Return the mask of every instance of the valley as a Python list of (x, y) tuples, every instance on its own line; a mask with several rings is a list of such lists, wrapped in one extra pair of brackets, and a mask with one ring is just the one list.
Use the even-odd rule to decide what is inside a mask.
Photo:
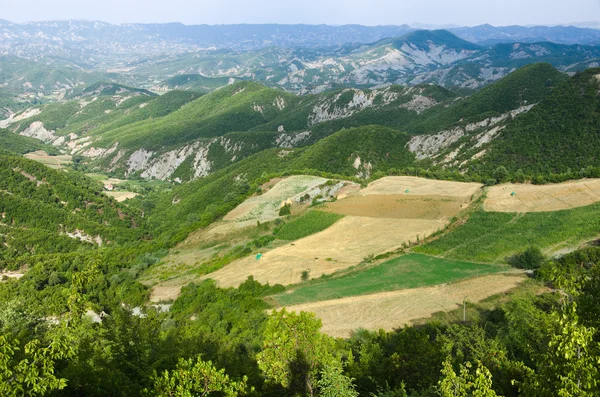
[(409, 26), (111, 24), (97, 21), (0, 22), (0, 396), (298, 396), (307, 397), (594, 396), (600, 384), (600, 309), (600, 155), (600, 30), (573, 26), (482, 26), (421, 29)]

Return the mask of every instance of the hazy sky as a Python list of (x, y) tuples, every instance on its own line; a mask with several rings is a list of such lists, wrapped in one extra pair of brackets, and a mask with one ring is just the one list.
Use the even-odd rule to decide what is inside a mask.
[(16, 22), (62, 19), (78, 19), (99, 20), (115, 23), (140, 22), (181, 22), (188, 24), (271, 23), (343, 24), (354, 23), (369, 25), (410, 23), (472, 25), (487, 23), (498, 25), (562, 24), (578, 21), (600, 21), (600, 0), (295, 0), (86, 0), (0, 0), (0, 18)]

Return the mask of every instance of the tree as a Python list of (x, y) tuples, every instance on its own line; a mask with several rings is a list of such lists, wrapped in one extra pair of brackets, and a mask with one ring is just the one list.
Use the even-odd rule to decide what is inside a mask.
[(148, 396), (167, 397), (185, 397), (200, 396), (204, 397), (216, 392), (218, 392), (227, 397), (235, 397), (239, 395), (245, 395), (248, 390), (246, 377), (240, 382), (232, 381), (223, 369), (217, 370), (213, 365), (211, 361), (204, 362), (199, 355), (195, 361), (192, 359), (186, 360), (180, 359), (176, 369), (172, 371), (165, 371), (160, 375), (154, 374), (153, 379), (153, 389), (149, 390), (144, 390), (144, 394)]
[(492, 388), (492, 376), (488, 369), (479, 361), (476, 370), (472, 372), (472, 364), (468, 362), (461, 364), (459, 374), (456, 374), (452, 366), (450, 358), (448, 358), (443, 365), (442, 373), (445, 377), (438, 383), (438, 392), (443, 397), (496, 397), (497, 395)]
[(505, 181), (508, 177), (509, 173), (506, 167), (502, 166), (498, 166), (494, 171), (493, 176), (499, 184)]
[(531, 372), (520, 387), (523, 395), (528, 396), (555, 396), (568, 397), (597, 395), (598, 388), (600, 384), (599, 378), (600, 374), (600, 345), (593, 340), (596, 329), (579, 324), (575, 303), (571, 303), (564, 308), (562, 312), (554, 312), (553, 316), (557, 329), (551, 338), (546, 352), (538, 357), (537, 364), (537, 373)]
[(339, 365), (339, 359), (334, 355), (335, 349), (335, 343), (334, 339), (319, 332), (322, 325), (321, 320), (317, 319), (313, 313), (289, 313), (283, 308), (280, 312), (273, 311), (266, 325), (263, 350), (257, 354), (257, 361), (259, 367), (269, 381), (289, 389), (293, 393), (312, 396), (316, 394), (317, 378), (321, 370), (328, 365)]
[(319, 390), (319, 395), (322, 397), (358, 397), (358, 393), (355, 389), (352, 379), (344, 375), (340, 366), (326, 366), (321, 372), (321, 378), (317, 383)]
[(44, 346), (39, 340), (35, 339), (27, 343), (23, 349), (24, 355), (20, 355), (19, 341), (3, 334), (0, 338), (0, 395), (6, 397), (21, 396), (25, 395), (30, 396), (43, 395), (50, 391), (64, 389), (68, 380), (55, 376), (55, 369), (56, 361), (71, 357), (74, 352), (67, 338), (57, 335), (51, 342)]
[(543, 254), (539, 248), (531, 246), (521, 253), (516, 256), (514, 262), (515, 266), (523, 269), (534, 270), (540, 268), (544, 262), (545, 258)]

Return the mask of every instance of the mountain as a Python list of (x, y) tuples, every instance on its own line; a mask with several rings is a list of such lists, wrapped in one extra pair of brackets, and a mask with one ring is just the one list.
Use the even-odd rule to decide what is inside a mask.
[(165, 56), (146, 59), (132, 67), (129, 73), (162, 82), (154, 87), (161, 89), (178, 86), (178, 81), (185, 88), (194, 88), (194, 81), (204, 82), (203, 92), (229, 83), (231, 79), (251, 80), (299, 94), (320, 93), (342, 87), (377, 88), (392, 84), (415, 85), (426, 83), (469, 89), (477, 89), (504, 77), (518, 68), (528, 64), (546, 62), (563, 71), (577, 71), (596, 64), (600, 59), (600, 46), (568, 45), (548, 42), (497, 44), (490, 48), (479, 46), (464, 40), (445, 30), (415, 31), (399, 37), (387, 38), (371, 44), (315, 49), (288, 49), (272, 47), (255, 51), (207, 50), (176, 56)]
[(542, 100), (529, 112), (515, 119), (491, 144), (477, 166), (482, 169), (492, 169), (501, 164), (511, 171), (521, 170), (533, 174), (563, 173), (570, 171), (576, 172), (590, 166), (599, 167), (600, 163), (596, 150), (600, 144), (600, 69), (596, 68), (578, 74), (555, 88), (551, 94)]
[[(98, 21), (67, 20), (63, 21), (43, 21), (18, 24), (5, 21), (0, 26), (0, 52), (23, 56), (38, 56), (42, 53), (62, 57), (71, 57), (82, 65), (90, 65), (94, 62), (107, 63), (117, 54), (122, 55), (124, 60), (131, 60), (140, 55), (148, 56), (163, 53), (180, 53), (213, 47), (252, 50), (273, 46), (285, 48), (307, 47), (312, 48), (339, 46), (349, 43), (365, 44), (391, 37), (397, 37), (418, 29), (420, 25), (378, 26), (344, 25), (340, 26), (316, 25), (243, 24), (237, 25), (185, 25), (178, 23), (152, 24), (132, 24), (116, 25)], [(488, 24), (474, 27), (456, 27), (448, 29), (465, 40), (480, 43), (549, 41), (564, 44), (598, 44), (600, 37), (599, 30), (569, 26), (548, 27), (544, 26), (529, 27), (517, 26), (495, 27)]]
[(551, 42), (559, 44), (567, 44), (600, 45), (600, 31), (597, 26), (591, 28), (588, 26), (583, 27), (567, 26), (509, 26), (497, 27), (487, 24), (471, 27), (458, 27), (448, 29), (454, 34), (466, 40), (482, 45), (492, 45), (500, 43), (505, 43), (522, 42), (526, 43), (541, 42)]
[[(115, 85), (97, 84), (81, 90), (76, 100), (41, 106), (16, 115), (3, 123), (12, 131), (21, 135), (35, 137), (73, 155), (82, 157), (92, 169), (124, 176), (167, 180), (186, 181), (204, 177), (261, 151), (274, 148), (290, 149), (325, 145), (322, 140), (343, 130), (376, 125), (411, 134), (402, 145), (402, 154), (420, 161), (430, 161), (441, 166), (463, 168), (471, 164), (472, 151), (493, 140), (508, 123), (520, 114), (529, 111), (569, 77), (547, 64), (535, 64), (521, 68), (507, 77), (468, 97), (459, 97), (450, 91), (436, 85), (395, 86), (374, 90), (349, 88), (312, 95), (298, 96), (253, 82), (239, 82), (202, 96), (190, 91), (175, 91), (156, 97), (145, 91)], [(355, 158), (365, 155), (356, 148), (345, 157), (352, 160), (339, 169), (323, 168), (329, 172), (349, 172)], [(340, 136), (356, 136), (357, 141), (368, 141), (364, 135), (339, 132)], [(385, 42), (384, 46), (409, 47), (405, 42)], [(369, 174), (364, 170), (355, 170), (349, 174)], [(311, 166), (305, 163), (300, 169)]]

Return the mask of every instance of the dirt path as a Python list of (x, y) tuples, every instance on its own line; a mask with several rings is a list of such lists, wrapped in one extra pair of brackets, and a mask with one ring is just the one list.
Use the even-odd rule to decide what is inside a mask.
[(589, 205), (600, 201), (600, 179), (584, 179), (584, 180), (547, 185), (517, 184), (505, 184), (489, 187), (484, 205), (485, 210), (497, 212), (542, 212), (564, 210)]
[(323, 322), (323, 332), (336, 337), (348, 337), (352, 331), (361, 328), (373, 330), (383, 329), (389, 331), (410, 323), (414, 320), (429, 317), (433, 314), (440, 311), (449, 311), (458, 308), (465, 297), (470, 302), (477, 302), (496, 294), (504, 292), (516, 287), (527, 278), (521, 273), (489, 275), (450, 284), (446, 284), (430, 287), (420, 288), (338, 299), (291, 306), (287, 307), (288, 310), (298, 312), (303, 311), (314, 312)]

